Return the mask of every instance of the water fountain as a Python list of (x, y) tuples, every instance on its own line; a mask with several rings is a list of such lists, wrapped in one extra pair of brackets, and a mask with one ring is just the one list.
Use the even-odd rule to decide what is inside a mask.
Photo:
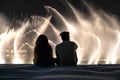
[[(120, 35), (119, 26), (120, 28), (119, 20), (112, 15), (110, 15), (100, 10), (96, 10), (86, 3), (84, 2), (89, 11), (89, 17), (86, 18), (84, 14), (83, 16), (83, 13), (76, 9), (68, 2), (66, 2), (72, 12), (74, 17), (76, 20), (74, 21), (69, 19), (61, 14), (56, 9), (49, 6), (45, 6), (46, 9), (50, 15), (46, 17), (34, 16), (31, 17), (32, 20), (28, 20), (20, 22), (21, 24), (21, 26), (17, 29), (10, 29), (8, 28), (12, 25), (8, 24), (8, 21), (4, 15), (0, 14), (0, 64), (32, 64), (33, 56), (33, 52), (35, 41), (38, 35), (43, 33), (47, 35), (49, 39), (50, 44), (52, 45), (54, 51), (54, 49), (55, 45), (59, 43), (61, 41), (59, 37), (60, 32), (64, 30), (70, 32), (71, 40), (75, 41), (78, 45), (77, 53), (78, 59), (78, 64), (116, 64), (120, 63), (120, 56), (119, 52), (120, 52), (119, 48), (120, 42)], [(60, 25), (59, 24), (55, 26), (51, 21), (51, 20), (54, 16), (55, 18), (55, 20), (63, 24)], [(53, 56), (55, 57), (55, 52)], [(59, 28), (57, 27), (62, 26)]]

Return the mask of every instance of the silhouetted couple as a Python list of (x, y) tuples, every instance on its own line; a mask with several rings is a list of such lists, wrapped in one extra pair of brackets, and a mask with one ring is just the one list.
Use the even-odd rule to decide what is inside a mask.
[(55, 65), (56, 62), (57, 66), (73, 66), (77, 65), (77, 56), (76, 54), (77, 44), (71, 41), (70, 40), (69, 36), (69, 32), (62, 32), (60, 35), (63, 41), (62, 43), (61, 41), (61, 43), (57, 45), (55, 49), (57, 58), (53, 58), (52, 55), (52, 48), (49, 43), (48, 40), (48, 38), (44, 35), (43, 34), (38, 37), (36, 43), (36, 45), (34, 51), (34, 64), (44, 67), (52, 66), (56, 66)]

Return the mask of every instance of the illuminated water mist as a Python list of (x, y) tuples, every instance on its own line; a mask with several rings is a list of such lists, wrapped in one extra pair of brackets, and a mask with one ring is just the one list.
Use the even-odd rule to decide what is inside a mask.
[[(58, 44), (61, 40), (59, 35), (61, 31), (68, 31), (70, 32), (71, 40), (75, 41), (78, 45), (77, 53), (78, 59), (78, 64), (119, 64), (120, 62), (120, 53), (119, 55), (120, 49), (119, 51), (120, 45), (120, 31), (119, 33), (120, 22), (114, 16), (107, 14), (103, 11), (97, 10), (93, 8), (86, 3), (84, 2), (89, 11), (89, 17), (86, 17), (83, 13), (76, 9), (68, 2), (66, 2), (66, 3), (73, 14), (72, 14), (68, 17), (75, 16), (73, 17), (77, 20), (71, 20), (64, 16), (54, 8), (53, 8), (49, 6), (45, 6), (46, 9), (51, 15), (47, 17), (33, 16), (32, 15), (32, 20), (30, 20), (20, 21), (21, 25), (16, 27), (18, 27), (18, 29), (10, 29), (11, 25), (10, 25), (8, 20), (7, 19), (4, 15), (0, 14), (0, 64), (32, 64), (33, 58), (33, 52), (35, 44), (36, 38), (37, 38), (39, 34), (46, 34), (49, 39), (49, 41), (53, 48), (53, 56), (56, 57), (55, 54), (54, 49), (56, 44)], [(51, 21), (52, 18), (55, 18), (56, 22), (58, 21), (59, 22), (63, 24), (58, 24), (54, 25)]]

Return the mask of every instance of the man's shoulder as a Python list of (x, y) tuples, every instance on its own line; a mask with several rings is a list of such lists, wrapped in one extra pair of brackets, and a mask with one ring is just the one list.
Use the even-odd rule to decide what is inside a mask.
[(63, 44), (63, 42), (62, 42), (58, 44), (55, 46), (57, 47)]
[(62, 42), (56, 45), (57, 49), (58, 47), (62, 47), (66, 45), (66, 42)]
[(78, 45), (74, 42), (72, 41), (69, 42), (72, 44)]
[(75, 46), (76, 49), (78, 46), (75, 42), (71, 41), (70, 42), (71, 45)]
[(62, 42), (55, 46), (59, 46), (69, 44), (77, 45), (75, 42), (71, 41), (66, 41)]
[(76, 42), (71, 41), (68, 42), (76, 44), (74, 43)]

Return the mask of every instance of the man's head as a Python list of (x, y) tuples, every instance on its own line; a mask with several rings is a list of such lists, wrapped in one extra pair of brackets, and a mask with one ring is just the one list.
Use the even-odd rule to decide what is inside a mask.
[(65, 32), (61, 32), (60, 35), (63, 41), (65, 41), (69, 40), (69, 32), (63, 31)]

